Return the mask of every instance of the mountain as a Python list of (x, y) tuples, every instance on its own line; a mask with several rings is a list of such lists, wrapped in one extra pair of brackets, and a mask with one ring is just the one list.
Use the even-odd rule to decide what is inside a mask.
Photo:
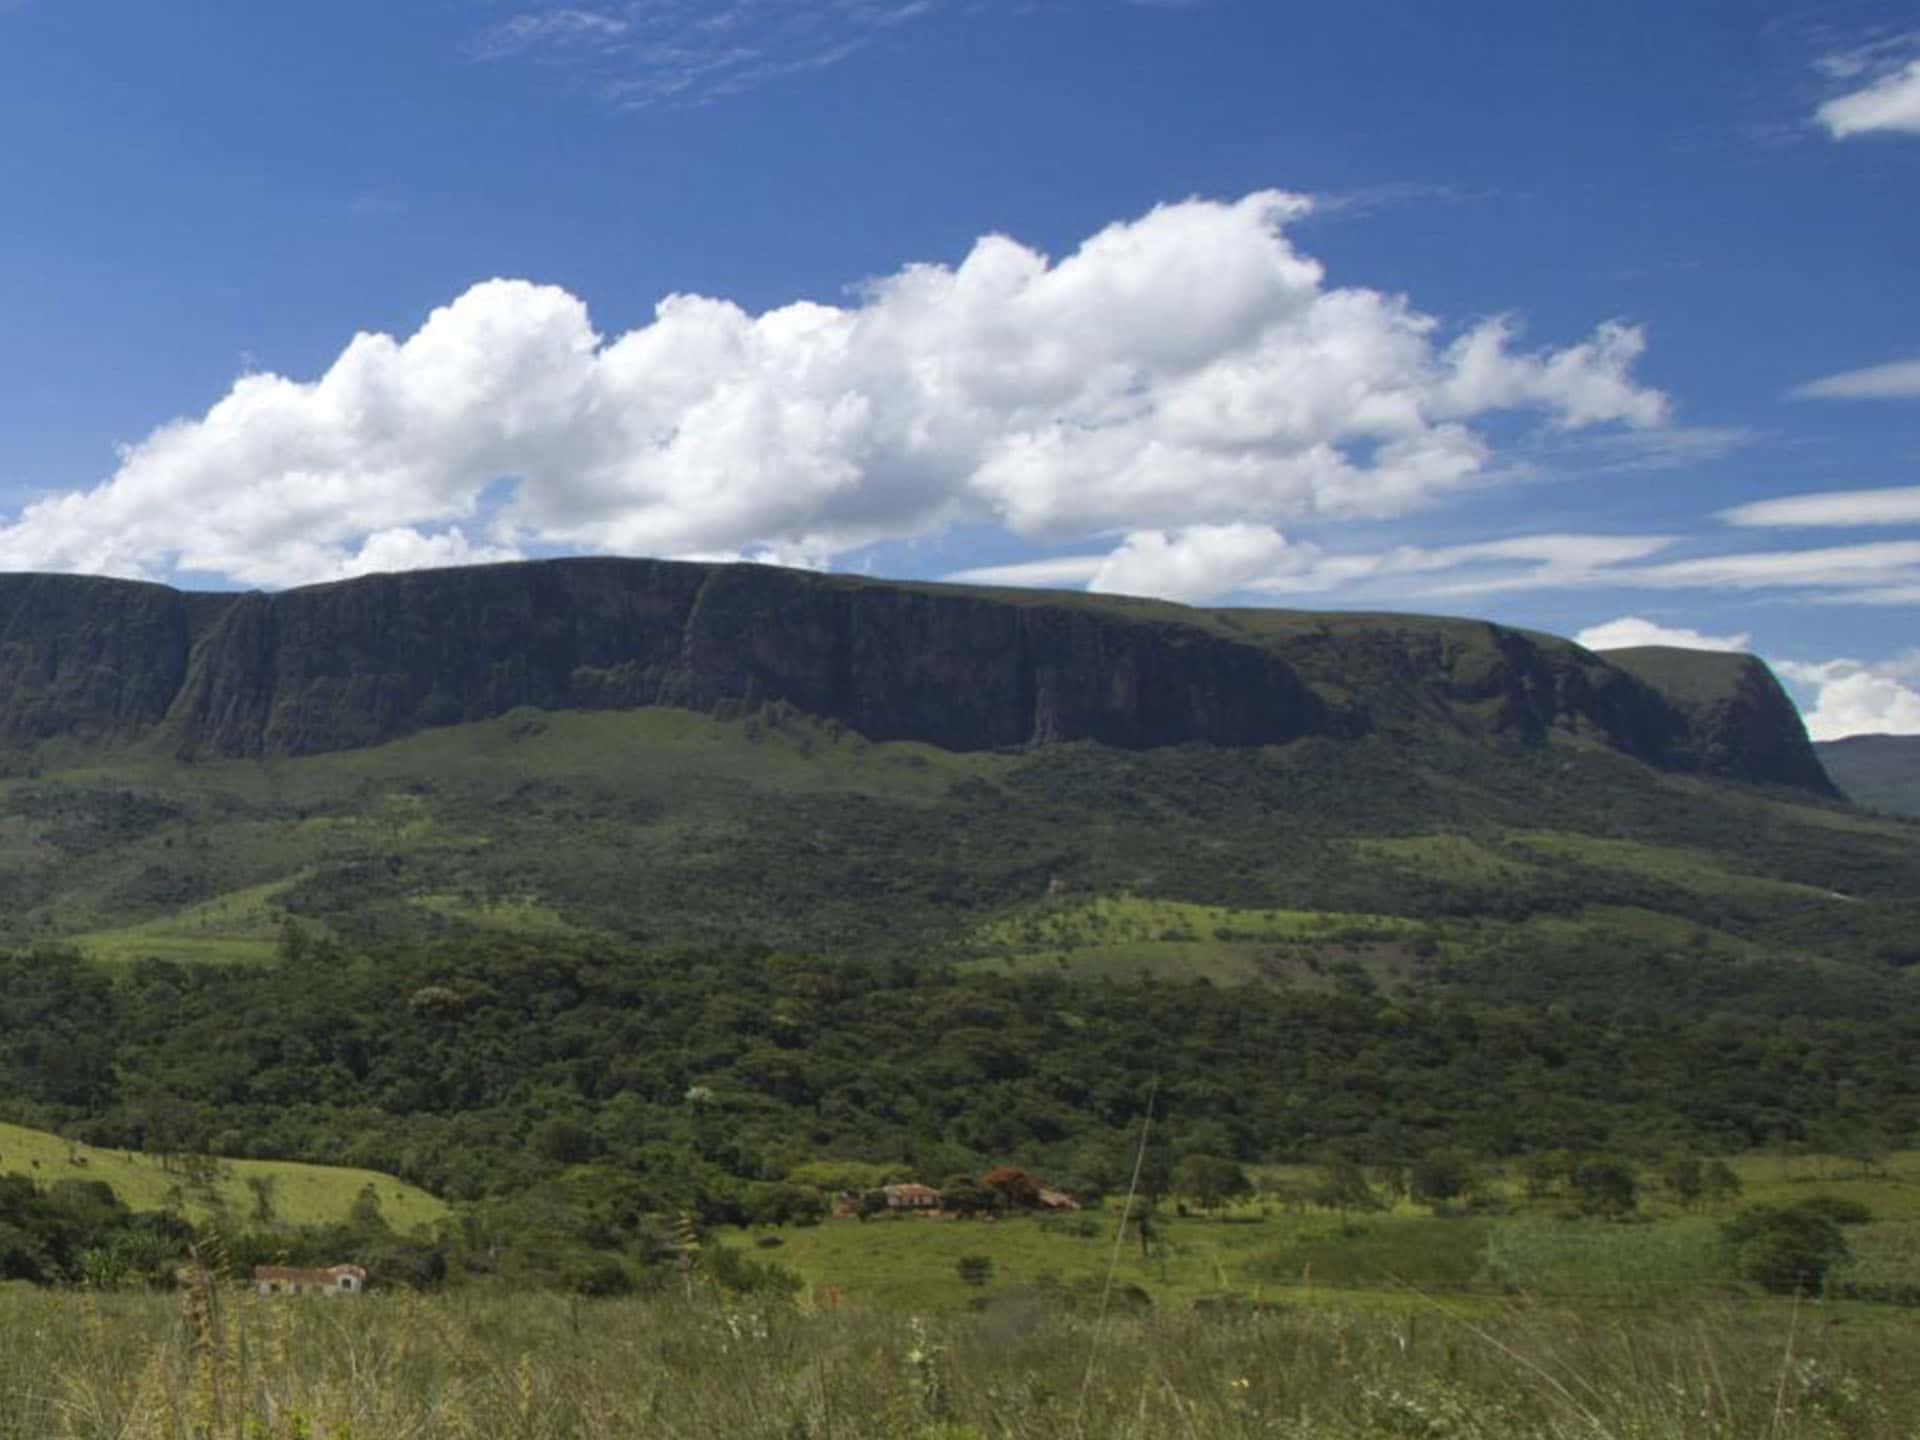
[(1817, 744), (1815, 750), (1824, 767), (1841, 790), (1857, 804), (1888, 813), (1920, 817), (1920, 736), (1892, 735), (1863, 735)]
[(451, 1229), (491, 1273), (604, 1289), (610, 1259), (659, 1248), (654, 1215), (763, 1223), (815, 1213), (806, 1162), (851, 1160), (939, 1177), (1010, 1163), (1111, 1191), (1124, 1183), (1149, 1106), (1158, 1143), (1248, 1161), (1347, 1155), (1396, 1166), (1444, 1145), (1502, 1158), (1537, 1150), (1715, 1153), (1790, 1142), (1869, 1156), (1920, 1118), (1920, 825), (1845, 804), (1772, 676), (1756, 659), (1654, 649), (1600, 657), (1558, 638), (1468, 620), (1183, 607), (1146, 601), (872, 581), (759, 568), (591, 559), (384, 576), (269, 595), (191, 594), (150, 585), (54, 576), (0, 576), (0, 1117), (55, 1130), (90, 1152), (208, 1153), (377, 1167), (470, 1207)]
[(1101, 597), (880, 582), (754, 566), (582, 558), (370, 577), (272, 594), (189, 594), (150, 584), (50, 575), (0, 576), (0, 743), (21, 746), (56, 738), (159, 742), (180, 756), (306, 755), (380, 743), (427, 728), (494, 718), (522, 705), (557, 710), (669, 706), (719, 714), (777, 702), (850, 727), (871, 740), (916, 740), (959, 752), (1086, 739), (1128, 749), (1195, 742), (1236, 746), (1439, 726), (1458, 734), (1537, 742), (1550, 734), (1590, 739), (1658, 767), (1833, 793), (1790, 704), (1758, 660), (1649, 649), (1604, 660), (1561, 640), (1477, 622), (1262, 611), (1210, 611)]
[(1449, 987), (1497, 997), (1576, 994), (1689, 1006), (1737, 995), (1770, 1013), (1808, 1003), (1811, 965), (1834, 1006), (1873, 1010), (1915, 973), (1920, 859), (1913, 825), (1844, 807), (1772, 675), (1751, 658), (1653, 650), (1598, 657), (1563, 639), (1469, 620), (1191, 607), (1082, 595), (893, 583), (748, 566), (578, 559), (384, 576), (272, 594), (192, 594), (146, 584), (58, 576), (0, 576), (0, 945), (62, 941), (101, 961), (269, 959), (303, 936), (352, 940), (503, 933), (664, 944), (770, 945), (879, 960), (1310, 986)]

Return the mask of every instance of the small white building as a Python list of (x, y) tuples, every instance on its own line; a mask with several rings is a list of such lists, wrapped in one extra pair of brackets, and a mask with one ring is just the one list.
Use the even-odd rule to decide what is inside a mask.
[(253, 1279), (260, 1295), (286, 1294), (317, 1294), (330, 1295), (358, 1293), (365, 1288), (367, 1271), (359, 1265), (336, 1265), (327, 1268), (313, 1269), (272, 1266), (256, 1266)]

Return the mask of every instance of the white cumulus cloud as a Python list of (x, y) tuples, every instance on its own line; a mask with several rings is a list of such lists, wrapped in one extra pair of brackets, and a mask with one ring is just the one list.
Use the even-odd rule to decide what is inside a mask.
[(1595, 652), (1649, 646), (1660, 646), (1709, 651), (1745, 653), (1750, 649), (1750, 635), (1744, 632), (1726, 636), (1712, 635), (1686, 627), (1668, 626), (1636, 616), (1626, 616), (1580, 630), (1574, 638), (1578, 644)]
[[(1862, 733), (1920, 734), (1920, 695), (1909, 682), (1920, 680), (1920, 648), (1881, 662), (1869, 663), (1847, 658), (1814, 662), (1772, 659), (1769, 664), (1798, 701), (1810, 738), (1820, 742)], [(1580, 630), (1574, 639), (1595, 652), (1658, 645), (1709, 651), (1751, 652), (1749, 634), (1715, 635), (1682, 626), (1668, 626), (1633, 615)]]
[(1327, 285), (1321, 264), (1295, 250), (1283, 228), (1310, 203), (1275, 191), (1228, 203), (1192, 200), (1109, 226), (1057, 261), (1002, 235), (982, 238), (958, 265), (916, 264), (865, 285), (845, 306), (800, 302), (755, 315), (722, 298), (669, 295), (649, 323), (617, 337), (598, 334), (581, 299), (554, 287), (501, 279), (473, 286), (406, 337), (360, 333), (317, 379), (247, 374), (202, 415), (173, 421), (123, 450), (117, 471), (92, 489), (49, 495), (0, 523), (0, 566), (156, 576), (199, 571), (266, 586), (329, 579), (393, 565), (511, 557), (535, 547), (672, 555), (766, 553), (824, 562), (873, 541), (929, 534), (957, 520), (998, 525), (1029, 541), (1131, 536), (1091, 573), (1116, 586), (1155, 576), (1189, 594), (1215, 562), (1237, 574), (1289, 559), (1273, 526), (1293, 518), (1400, 515), (1488, 477), (1492, 448), (1473, 423), (1494, 410), (1526, 409), (1558, 427), (1659, 425), (1666, 400), (1631, 378), (1641, 333), (1613, 322), (1565, 349), (1522, 350), (1504, 318), (1450, 336), (1402, 296)]
[(1121, 545), (1098, 563), (1086, 586), (1096, 592), (1155, 596), (1194, 604), (1231, 593), (1257, 582), (1271, 584), (1277, 575), (1310, 571), (1318, 548), (1292, 545), (1275, 529), (1254, 525), (1234, 524), (1218, 526), (1193, 526), (1176, 532), (1142, 531), (1129, 534)]
[(1906, 681), (1920, 676), (1920, 650), (1874, 665), (1846, 658), (1818, 663), (1774, 661), (1774, 669), (1795, 688), (1812, 697), (1802, 708), (1809, 735), (1816, 740), (1831, 740), (1859, 734), (1920, 734), (1920, 695)]

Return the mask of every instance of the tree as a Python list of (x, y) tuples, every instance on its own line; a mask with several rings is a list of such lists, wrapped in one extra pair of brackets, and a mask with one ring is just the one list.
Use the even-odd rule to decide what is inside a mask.
[(1011, 1211), (1037, 1208), (1040, 1202), (1040, 1185), (1029, 1173), (1016, 1167), (1002, 1166), (990, 1170), (981, 1177), (980, 1184), (998, 1197), (1001, 1208)]
[(1564, 1151), (1555, 1150), (1530, 1155), (1523, 1161), (1522, 1170), (1526, 1197), (1531, 1200), (1541, 1200), (1553, 1195), (1566, 1176), (1570, 1167), (1569, 1158)]
[(1705, 1163), (1702, 1172), (1702, 1191), (1707, 1203), (1715, 1207), (1731, 1203), (1742, 1194), (1744, 1187), (1739, 1177), (1723, 1159), (1715, 1158)]
[(1570, 1179), (1583, 1213), (1616, 1219), (1635, 1212), (1638, 1202), (1638, 1181), (1632, 1165), (1622, 1157), (1602, 1155), (1588, 1158), (1575, 1165)]
[(1183, 1157), (1176, 1168), (1174, 1180), (1176, 1191), (1191, 1197), (1204, 1210), (1217, 1210), (1230, 1200), (1242, 1198), (1252, 1194), (1252, 1184), (1243, 1168), (1235, 1161), (1215, 1155), (1190, 1154)]
[(252, 1220), (257, 1224), (271, 1225), (275, 1218), (275, 1194), (279, 1177), (272, 1174), (254, 1174), (246, 1176), (245, 1183), (252, 1196)]
[(1371, 1180), (1385, 1195), (1389, 1204), (1396, 1203), (1408, 1195), (1408, 1168), (1403, 1164), (1389, 1162), (1372, 1166)]
[(1311, 1193), (1314, 1204), (1344, 1213), (1351, 1211), (1368, 1212), (1385, 1208), (1385, 1203), (1375, 1191), (1358, 1165), (1345, 1157), (1334, 1156), (1323, 1162), (1320, 1167), (1320, 1176)]
[(1821, 1289), (1831, 1269), (1851, 1253), (1837, 1222), (1813, 1208), (1802, 1205), (1790, 1207), (1754, 1206), (1722, 1224), (1722, 1235), (1734, 1251), (1740, 1274), (1774, 1294), (1813, 1294)]
[(376, 1188), (371, 1181), (361, 1187), (349, 1210), (347, 1221), (348, 1229), (356, 1235), (364, 1237), (385, 1233), (388, 1229)]
[(1412, 1166), (1409, 1176), (1409, 1189), (1414, 1198), (1437, 1212), (1441, 1211), (1470, 1188), (1474, 1179), (1474, 1167), (1469, 1157), (1457, 1149), (1440, 1148), (1429, 1151)]
[(983, 1287), (991, 1280), (994, 1268), (992, 1259), (986, 1255), (971, 1254), (959, 1258), (955, 1263), (956, 1273), (963, 1283), (972, 1287)]
[(1154, 1226), (1157, 1202), (1147, 1197), (1137, 1197), (1131, 1203), (1123, 1223), (1130, 1221), (1135, 1224), (1141, 1248), (1141, 1256), (1143, 1263), (1150, 1258), (1152, 1246), (1157, 1242)]
[(542, 1158), (556, 1165), (568, 1165), (584, 1163), (592, 1157), (595, 1144), (593, 1133), (587, 1126), (569, 1117), (556, 1116), (543, 1121), (532, 1134), (532, 1148)]
[(1698, 1157), (1685, 1152), (1676, 1151), (1668, 1154), (1661, 1162), (1659, 1177), (1662, 1186), (1673, 1200), (1687, 1210), (1696, 1208), (1705, 1191), (1704, 1167)]

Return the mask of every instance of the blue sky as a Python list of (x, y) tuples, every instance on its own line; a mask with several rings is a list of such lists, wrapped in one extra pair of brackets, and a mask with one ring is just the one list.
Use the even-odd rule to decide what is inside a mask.
[(1757, 650), (1788, 680), (1817, 734), (1920, 729), (1920, 16), (1896, 4), (1280, 5), (1271, 0), (610, 0), (155, 6), (0, 0), (0, 567), (139, 575), (193, 586), (290, 585), (385, 568), (579, 552), (751, 557), (880, 574), (1101, 588), (1202, 602), (1467, 613), (1614, 644), (1657, 638)]

